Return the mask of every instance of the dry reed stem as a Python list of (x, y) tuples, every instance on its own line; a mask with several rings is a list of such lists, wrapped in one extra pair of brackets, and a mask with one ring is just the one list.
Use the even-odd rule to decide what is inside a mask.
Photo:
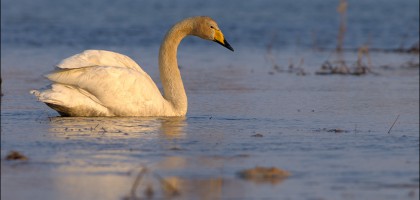
[(180, 192), (178, 188), (174, 186), (159, 175), (160, 174), (154, 173), (154, 175), (155, 175), (162, 185), (162, 187), (165, 191), (169, 192), (169, 194), (171, 197), (180, 195)]
[[(137, 197), (137, 196), (136, 192), (140, 186), (142, 184), (140, 184), (142, 179), (146, 173), (149, 173), (149, 170), (145, 167), (143, 167), (137, 175), (135, 180), (133, 183), (130, 191), (130, 195), (127, 197), (123, 199), (128, 200), (138, 200), (143, 198)], [(174, 186), (159, 175), (159, 174), (151, 172), (157, 179), (160, 183), (163, 190), (167, 191), (170, 197), (173, 197), (181, 194), (178, 188)], [(149, 184), (149, 185), (145, 186), (145, 190), (143, 192), (144, 196), (146, 199), (150, 199), (154, 197), (155, 193), (154, 189), (153, 191), (153, 186)]]
[(145, 173), (147, 172), (147, 168), (143, 167), (141, 171), (138, 173), (130, 191), (130, 195), (129, 199), (132, 200), (138, 199), (136, 195), (136, 191), (138, 187), (140, 184), (140, 182)]
[(388, 131), (388, 135), (391, 131), (391, 130), (394, 126), (398, 119), (400, 115), (399, 113), (392, 125)]
[(345, 35), (346, 29), (346, 17), (347, 7), (348, 5), (346, 0), (340, 0), (340, 2), (337, 8), (337, 11), (340, 15), (340, 20), (339, 33), (337, 39), (337, 45), (336, 50), (337, 52), (341, 52), (343, 48), (343, 43)]

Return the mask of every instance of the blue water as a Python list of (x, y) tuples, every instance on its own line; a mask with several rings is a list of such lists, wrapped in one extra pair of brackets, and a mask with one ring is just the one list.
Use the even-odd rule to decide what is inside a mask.
[[(1, 61), (2, 92), (1, 105), (1, 199), (129, 199), (128, 197), (145, 197), (144, 190), (150, 185), (154, 191), (154, 199), (305, 199), (371, 199), (376, 200), (419, 199), (419, 67), (406, 66), (407, 62), (418, 62), (418, 54), (402, 54), (378, 52), (370, 52), (373, 73), (363, 76), (320, 76), (314, 74), (325, 60), (336, 58), (328, 51), (313, 51), (314, 47), (335, 49), (339, 22), (337, 9), (338, 0), (201, 1), (183, 0), (178, 1), (96, 0), (91, 1), (15, 0), (2, 0), (1, 37), (2, 44)], [(230, 52), (217, 44), (191, 37), (182, 42), (178, 52), (179, 62), (189, 102), (188, 115), (183, 118), (63, 118), (29, 94), (29, 90), (43, 87), (50, 83), (41, 76), (51, 70), (53, 65), (62, 59), (88, 48), (113, 50), (131, 56), (160, 86), (157, 66), (157, 53), (162, 38), (171, 25), (182, 19), (194, 15), (209, 15), (217, 21), (235, 52)], [(368, 42), (372, 48), (387, 49), (409, 47), (419, 41), (419, 0), (349, 1), (345, 48), (356, 48)], [(261, 182), (241, 179), (236, 173), (256, 166), (275, 167), (291, 172), (291, 176), (283, 181)], [(179, 189), (181, 195), (168, 197), (156, 174)], [(299, 76), (295, 73), (277, 72), (274, 63), (286, 71), (291, 63), (297, 66), (300, 62), (307, 75)], [(29, 157), (29, 161), (5, 161), (5, 156), (14, 149)], [(138, 174), (144, 166), (151, 170), (142, 178), (141, 185), (132, 192), (132, 187)], [(342, 55), (351, 67), (357, 60), (357, 52), (347, 51)], [(268, 59), (270, 44), (272, 60)], [(264, 137), (254, 137), (258, 133)]]
[[(335, 48), (339, 22), (339, 15), (337, 11), (338, 0), (285, 0), (279, 1), (275, 0), (223, 1), (197, 1), (187, 0), (173, 1), (169, 0), (149, 1), (123, 0), (116, 1), (110, 0), (100, 0), (86, 1), (80, 0), (66, 1), (44, 0), (2, 0), (2, 15), (1, 25), (2, 31), (2, 45), (43, 46), (81, 46), (87, 48), (113, 46), (139, 46), (158, 45), (169, 27), (183, 18), (198, 15), (207, 15), (212, 17), (218, 22), (231, 44), (235, 46), (242, 45), (254, 47), (262, 47), (272, 42), (276, 48), (286, 48), (290, 46), (296, 46), (304, 48), (310, 48), (316, 45), (323, 48)], [(347, 23), (347, 31), (345, 35), (345, 46), (349, 48), (355, 48), (367, 43), (376, 48), (388, 48), (408, 47), (419, 41), (419, 0), (414, 0), (357, 0), (348, 2)], [(199, 43), (190, 39), (189, 43)]]

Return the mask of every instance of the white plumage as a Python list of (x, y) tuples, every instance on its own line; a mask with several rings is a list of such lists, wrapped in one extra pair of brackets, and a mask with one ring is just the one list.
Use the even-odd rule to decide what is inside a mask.
[(43, 91), (32, 90), (31, 93), (38, 97), (38, 99), (57, 111), (63, 116), (184, 116), (187, 111), (187, 99), (178, 67), (176, 55), (178, 45), (186, 35), (195, 35), (204, 39), (213, 40), (234, 51), (224, 38), (216, 23), (210, 17), (192, 17), (177, 23), (167, 34), (161, 46), (159, 54), (159, 67), (164, 93), (163, 97), (158, 88), (148, 74), (144, 72), (138, 64), (127, 56), (118, 53), (102, 50), (88, 50), (65, 59), (59, 63), (55, 71), (45, 76), (52, 81), (51, 89)]

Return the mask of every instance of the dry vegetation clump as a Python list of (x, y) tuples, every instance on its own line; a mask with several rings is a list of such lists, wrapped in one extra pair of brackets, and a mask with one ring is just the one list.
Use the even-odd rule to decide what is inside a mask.
[[(371, 38), (369, 36), (369, 41), (357, 48), (345, 48), (344, 43), (347, 30), (347, 13), (349, 5), (348, 0), (338, 0), (339, 2), (336, 10), (338, 14), (339, 25), (338, 26), (336, 41), (336, 46), (335, 48), (325, 62), (321, 65), (319, 70), (314, 73), (318, 75), (350, 75), (359, 76), (369, 74), (379, 75), (371, 69), (373, 68), (372, 60), (370, 56), (370, 52), (381, 52), (404, 53), (419, 54), (420, 43), (418, 41), (412, 45), (408, 47), (404, 44), (407, 37), (403, 37), (400, 47), (393, 49), (373, 48), (369, 46)], [(288, 65), (278, 64), (273, 47), (276, 42), (277, 36), (275, 33), (267, 45), (265, 58), (272, 67), (268, 73), (270, 75), (274, 75), (277, 73), (289, 73), (304, 76), (310, 74), (303, 69), (304, 59), (302, 56), (296, 63), (292, 58), (289, 61)], [(357, 60), (349, 62), (344, 59), (343, 51), (348, 51), (357, 52)], [(419, 68), (419, 61), (408, 61), (398, 66), (402, 68)], [(313, 41), (313, 49), (318, 50), (323, 49), (317, 46), (315, 31), (312, 33)], [(384, 66), (379, 66), (379, 68), (392, 69), (392, 67), (386, 65)], [(333, 59), (329, 59), (331, 55), (335, 55)]]
[(276, 184), (282, 181), (291, 175), (288, 171), (274, 167), (258, 167), (258, 166), (254, 168), (241, 171), (238, 173), (239, 177), (248, 180), (258, 183), (267, 183)]
[(413, 45), (408, 49), (407, 48), (407, 53), (413, 53), (418, 54), (420, 53), (419, 49), (420, 43), (419, 41)]
[(17, 151), (11, 151), (6, 157), (5, 159), (8, 160), (28, 160), (28, 158), (24, 155), (21, 153)]
[(263, 135), (259, 133), (252, 135), (250, 136), (252, 137), (263, 137)]
[[(338, 56), (339, 58), (338, 60), (332, 63), (328, 60), (323, 63), (321, 67), (322, 68), (315, 73), (318, 75), (329, 75), (333, 74), (348, 75), (355, 75), (357, 76), (366, 74), (371, 73), (375, 73), (371, 70), (372, 62), (369, 53), (369, 49), (367, 45), (363, 45), (365, 46), (360, 47), (358, 51), (358, 57), (356, 63), (351, 67), (348, 66), (346, 62), (342, 57), (343, 56)], [(368, 59), (367, 60), (367, 63), (363, 62), (364, 58)]]
[(344, 133), (348, 132), (348, 131), (341, 129), (335, 128), (337, 129), (330, 129), (326, 131), (329, 132), (340, 133)]
[[(361, 46), (358, 50), (358, 57), (356, 62), (353, 67), (349, 67), (346, 62), (343, 58), (343, 49), (344, 37), (347, 29), (346, 24), (347, 17), (346, 16), (348, 5), (347, 0), (341, 0), (337, 8), (338, 14), (339, 12), (340, 22), (337, 39), (337, 46), (335, 52), (338, 58), (336, 62), (332, 62), (328, 60), (323, 63), (320, 70), (315, 73), (318, 75), (330, 75), (334, 74), (345, 75), (357, 75), (357, 76), (366, 74), (372, 72), (371, 68), (372, 64), (371, 59), (369, 55), (369, 47), (366, 45)], [(363, 61), (363, 57), (369, 61), (366, 65)]]
[(418, 54), (420, 53), (419, 50), (420, 43), (418, 40), (418, 42), (407, 48), (400, 47), (400, 48), (395, 49), (395, 52), (401, 53), (405, 53)]

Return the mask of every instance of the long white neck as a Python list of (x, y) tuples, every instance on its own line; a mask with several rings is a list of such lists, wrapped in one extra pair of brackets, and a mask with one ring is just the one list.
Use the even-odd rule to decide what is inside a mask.
[(188, 105), (187, 98), (177, 61), (177, 49), (182, 39), (192, 33), (193, 25), (190, 20), (185, 20), (178, 23), (171, 28), (166, 35), (162, 44), (160, 48), (159, 55), (159, 66), (160, 76), (164, 92), (163, 96), (168, 103), (170, 108), (174, 114), (179, 115), (185, 115), (187, 111)]

